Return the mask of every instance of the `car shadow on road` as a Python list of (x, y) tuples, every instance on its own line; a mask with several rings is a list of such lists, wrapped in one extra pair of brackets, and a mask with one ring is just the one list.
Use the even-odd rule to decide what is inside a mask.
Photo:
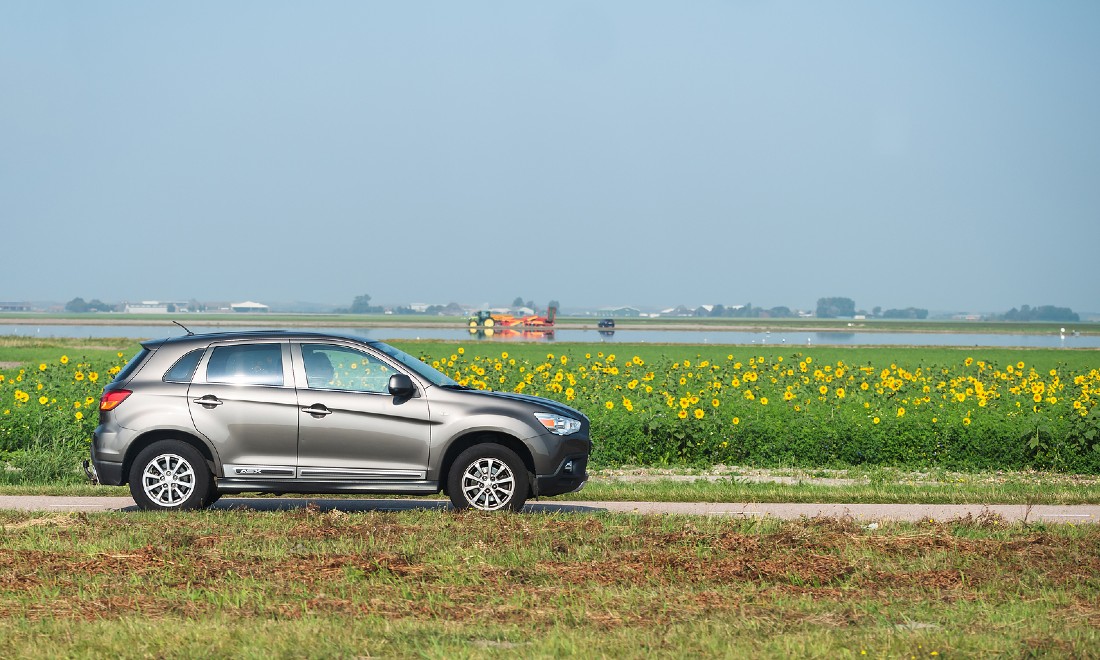
[[(236, 511), (286, 511), (304, 509), (312, 505), (320, 512), (337, 511), (348, 513), (409, 511), (413, 510), (436, 511), (454, 511), (453, 507), (448, 500), (400, 499), (336, 499), (314, 498), (223, 498), (211, 506), (209, 510)], [(600, 507), (569, 504), (557, 504), (541, 502), (529, 502), (523, 507), (522, 513), (591, 513), (607, 510)], [(139, 511), (138, 507), (132, 506), (121, 510), (130, 512)]]

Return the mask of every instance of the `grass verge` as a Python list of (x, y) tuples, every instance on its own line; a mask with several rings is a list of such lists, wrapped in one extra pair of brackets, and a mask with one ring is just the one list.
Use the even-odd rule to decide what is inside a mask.
[[(860, 470), (757, 470), (730, 468), (706, 471), (638, 469), (626, 470), (599, 470), (591, 472), (591, 479), (582, 491), (546, 500), (603, 501), (701, 502), (846, 503), (983, 504), (1100, 504), (1100, 477), (1037, 472), (983, 473), (919, 473), (890, 469)], [(130, 490), (124, 487), (95, 486), (85, 483), (0, 485), (0, 495), (127, 496)], [(326, 499), (357, 496), (325, 495)]]
[(170, 515), (117, 513), (49, 515), (0, 511), (0, 653), (5, 657), (119, 656), (347, 657), (650, 656), (824, 656), (828, 655), (917, 656), (959, 655), (1090, 656), (1100, 648), (1100, 526), (1007, 526), (994, 518), (918, 524), (885, 524), (872, 531), (846, 520), (775, 521), (616, 515), (482, 515), (426, 511), (350, 514), (309, 509), (274, 513), (222, 511)]

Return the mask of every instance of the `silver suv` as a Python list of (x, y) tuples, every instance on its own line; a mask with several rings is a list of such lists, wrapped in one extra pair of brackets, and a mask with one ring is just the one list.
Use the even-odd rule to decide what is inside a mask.
[(377, 493), (421, 495), (445, 492), (457, 509), (519, 510), (529, 497), (558, 495), (583, 488), (590, 449), (589, 421), (582, 413), (552, 400), (519, 394), (474, 390), (461, 385), (420, 360), (381, 342), (318, 333), (267, 331), (191, 335), (147, 342), (104, 391), (87, 470), (93, 481), (114, 486), (128, 483), (136, 503), (143, 509), (199, 509), (210, 505), (225, 493)]

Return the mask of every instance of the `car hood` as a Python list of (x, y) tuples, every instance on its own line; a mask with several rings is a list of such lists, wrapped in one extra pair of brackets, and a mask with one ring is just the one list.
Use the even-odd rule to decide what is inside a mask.
[(476, 396), (484, 396), (522, 402), (559, 414), (573, 417), (579, 420), (586, 420), (587, 418), (581, 411), (547, 398), (531, 395), (507, 392), (500, 392), (485, 390), (461, 390), (465, 394)]

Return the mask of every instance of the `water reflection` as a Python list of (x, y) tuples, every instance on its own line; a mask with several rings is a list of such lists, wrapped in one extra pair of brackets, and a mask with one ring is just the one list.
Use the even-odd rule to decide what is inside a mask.
[(496, 340), (553, 341), (555, 336), (555, 329), (531, 330), (523, 330), (504, 327), (498, 328), (486, 328), (482, 326), (471, 326), (468, 335), (479, 340)]
[(846, 344), (855, 343), (856, 333), (842, 332), (820, 332), (815, 333), (816, 339), (816, 343), (841, 343)]

